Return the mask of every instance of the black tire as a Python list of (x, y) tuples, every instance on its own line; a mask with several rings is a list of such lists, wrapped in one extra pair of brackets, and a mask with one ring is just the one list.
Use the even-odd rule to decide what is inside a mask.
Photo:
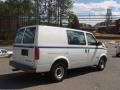
[(119, 57), (120, 54), (119, 55), (117, 52), (116, 57)]
[(67, 67), (64, 63), (58, 62), (59, 63), (55, 63), (52, 67), (49, 73), (49, 77), (51, 81), (52, 79), (52, 82), (58, 82), (62, 81), (65, 77), (67, 72)]
[(12, 55), (11, 53), (8, 57), (8, 58), (12, 57)]
[(98, 66), (97, 64), (97, 69), (100, 71), (104, 70), (106, 66), (106, 59), (102, 57), (100, 60)]

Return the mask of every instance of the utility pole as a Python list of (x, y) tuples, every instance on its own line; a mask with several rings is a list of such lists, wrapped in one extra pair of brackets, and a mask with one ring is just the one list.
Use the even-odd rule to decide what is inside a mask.
[(39, 23), (38, 16), (39, 18), (39, 4), (38, 6), (39, 2), (38, 0), (35, 0), (36, 13), (35, 17), (37, 26)]
[(61, 4), (61, 0), (59, 2), (60, 6), (59, 4), (60, 12), (60, 26), (62, 26), (62, 25), (63, 13)]
[(58, 13), (58, 25), (60, 25), (60, 0), (58, 0), (57, 4), (58, 2), (57, 6), (58, 10), (57, 9)]

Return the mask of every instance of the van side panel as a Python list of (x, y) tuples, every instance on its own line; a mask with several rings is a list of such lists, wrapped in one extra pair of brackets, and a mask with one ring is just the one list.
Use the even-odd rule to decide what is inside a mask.
[(39, 27), (38, 38), (38, 44), (37, 48), (38, 46), (40, 50), (40, 60), (36, 61), (37, 72), (40, 72), (49, 71), (54, 61), (54, 57), (55, 58), (59, 56), (69, 57), (68, 56), (68, 50), (65, 48), (63, 47), (67, 46), (67, 39), (66, 30), (60, 28), (54, 27), (55, 28), (51, 27)]
[(68, 41), (67, 40), (66, 30), (64, 29), (62, 29), (58, 27), (47, 27), (43, 26), (45, 27), (39, 27), (39, 29), (38, 36), (39, 34), (38, 39), (38, 45), (45, 46), (50, 46), (48, 45), (53, 46), (66, 46)]

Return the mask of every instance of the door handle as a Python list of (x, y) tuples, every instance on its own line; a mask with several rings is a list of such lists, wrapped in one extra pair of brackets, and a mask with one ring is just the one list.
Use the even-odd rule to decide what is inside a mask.
[(88, 50), (88, 54), (90, 52), (89, 48)]
[(85, 53), (87, 53), (87, 49), (85, 49)]

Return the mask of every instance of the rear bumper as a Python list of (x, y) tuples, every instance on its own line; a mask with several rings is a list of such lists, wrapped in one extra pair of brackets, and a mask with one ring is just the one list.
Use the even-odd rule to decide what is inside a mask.
[(9, 62), (10, 66), (11, 66), (15, 68), (23, 71), (32, 72), (36, 72), (36, 69), (30, 66), (19, 63), (14, 61), (11, 61)]

